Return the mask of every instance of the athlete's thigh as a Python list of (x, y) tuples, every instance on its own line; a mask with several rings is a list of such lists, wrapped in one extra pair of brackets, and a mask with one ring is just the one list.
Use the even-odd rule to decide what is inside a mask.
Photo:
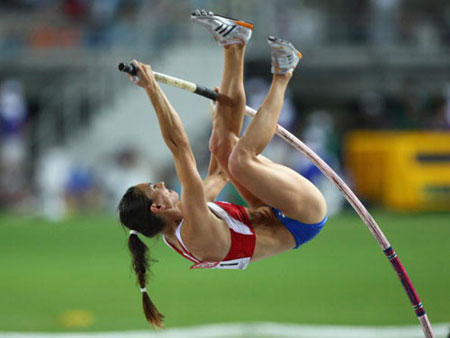
[(305, 223), (318, 223), (325, 217), (326, 211), (326, 207), (324, 199), (321, 193), (312, 183), (295, 171), (285, 166), (271, 161), (262, 155), (258, 155), (257, 157), (245, 162), (245, 167), (239, 170), (238, 181), (257, 197), (267, 205), (281, 210), (287, 216)]

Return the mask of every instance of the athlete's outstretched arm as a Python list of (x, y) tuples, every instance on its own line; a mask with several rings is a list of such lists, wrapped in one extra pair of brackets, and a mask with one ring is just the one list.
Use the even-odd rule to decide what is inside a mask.
[(139, 80), (137, 84), (145, 90), (155, 110), (158, 120), (162, 136), (166, 144), (173, 154), (174, 153), (178, 152), (180, 148), (188, 145), (189, 141), (183, 125), (177, 113), (155, 80), (153, 72), (150, 66), (134, 60), (133, 63), (136, 67), (138, 72)]
[[(206, 202), (206, 198), (200, 174), (198, 172), (195, 159), (186, 133), (183, 125), (177, 113), (155, 80), (154, 75), (149, 65), (143, 64), (137, 61), (132, 61), (138, 70), (139, 81), (137, 84), (145, 90), (155, 110), (163, 138), (166, 144), (172, 153), (178, 178), (182, 187), (181, 202), (184, 217), (194, 220), (200, 219), (204, 219), (209, 212)], [(201, 222), (189, 222), (192, 224), (198, 224)]]

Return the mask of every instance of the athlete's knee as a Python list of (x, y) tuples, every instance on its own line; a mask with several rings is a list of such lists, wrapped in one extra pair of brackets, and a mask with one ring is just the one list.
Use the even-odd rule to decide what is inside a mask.
[(242, 173), (249, 169), (249, 165), (254, 158), (251, 152), (250, 152), (238, 142), (233, 149), (229, 157), (228, 162), (228, 167), (230, 172), (233, 176), (239, 180), (240, 177), (242, 177)]
[(328, 208), (327, 203), (323, 195), (320, 192), (320, 195), (317, 199), (317, 204), (318, 214), (322, 216), (323, 219), (327, 214), (328, 212)]
[(319, 222), (324, 219), (327, 214), (327, 204), (325, 199), (321, 192), (317, 189), (313, 192), (313, 193), (308, 200), (309, 200), (309, 211), (316, 217), (316, 221)]
[(216, 159), (222, 167), (227, 165), (229, 157), (234, 145), (237, 141), (237, 137), (230, 133), (224, 133), (220, 134), (217, 130), (214, 130), (211, 136), (209, 143), (209, 148), (210, 152), (214, 155)]
[(226, 87), (220, 89), (220, 93), (224, 95), (221, 98), (217, 103), (218, 112), (219, 111), (229, 114), (229, 110), (233, 111), (237, 111), (245, 109), (246, 99), (245, 91), (243, 84), (237, 83), (232, 83)]

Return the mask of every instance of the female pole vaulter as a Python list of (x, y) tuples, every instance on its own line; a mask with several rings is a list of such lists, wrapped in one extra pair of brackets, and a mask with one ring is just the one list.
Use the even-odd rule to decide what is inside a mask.
[[(128, 189), (119, 203), (119, 216), (121, 224), (131, 230), (128, 245), (133, 257), (133, 265), (142, 292), (144, 312), (148, 321), (156, 327), (162, 327), (163, 316), (156, 308), (148, 296), (146, 283), (149, 270), (148, 249), (138, 236), (153, 237), (161, 233), (164, 240), (172, 249), (193, 262), (192, 268), (245, 269), (249, 263), (276, 255), (291, 249), (296, 249), (316, 236), (322, 229), (327, 219), (327, 208), (323, 196), (313, 184), (296, 172), (282, 165), (275, 163), (260, 155), (274, 135), (287, 86), (302, 55), (290, 42), (273, 37), (268, 38), (271, 56), (273, 78), (271, 87), (261, 107), (241, 138), (238, 137), (242, 124), (245, 107), (245, 95), (243, 81), (244, 51), (253, 31), (253, 24), (203, 11), (196, 10), (191, 17), (193, 21), (205, 27), (224, 50), (225, 60), (223, 75), (219, 93), (229, 98), (216, 103), (210, 142), (211, 159), (207, 177), (202, 180), (196, 166), (196, 162), (181, 120), (155, 80), (151, 67), (140, 62), (132, 61), (138, 72), (137, 84), (145, 90), (155, 110), (163, 138), (173, 157), (176, 172), (182, 188), (181, 197), (174, 191), (167, 188), (164, 183), (141, 183)], [(248, 207), (214, 201), (229, 180), (233, 184), (247, 203)]]

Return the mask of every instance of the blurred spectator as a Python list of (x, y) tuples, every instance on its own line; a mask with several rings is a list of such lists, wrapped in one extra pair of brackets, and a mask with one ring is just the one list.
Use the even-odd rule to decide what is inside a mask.
[(401, 0), (371, 0), (370, 5), (371, 3), (371, 38), (372, 42), (378, 45), (391, 45), (397, 42), (399, 37), (399, 11), (401, 3)]
[(86, 0), (65, 0), (63, 3), (62, 7), (63, 11), (66, 15), (66, 16), (75, 21), (75, 20), (79, 20), (86, 21), (86, 17), (88, 16), (88, 6), (89, 2)]
[(31, 35), (29, 43), (31, 47), (36, 49), (57, 48), (67, 48), (79, 46), (81, 42), (81, 34), (80, 30), (75, 27), (72, 28), (68, 27), (55, 27), (44, 25), (37, 27)]
[(100, 45), (107, 45), (111, 44), (112, 40), (111, 34), (115, 23), (114, 20), (118, 10), (121, 0), (95, 0), (91, 2), (90, 15), (90, 19), (91, 19), (89, 32), (88, 39), (89, 44), (93, 46)]
[(0, 85), (0, 129), (3, 138), (14, 137), (18, 136), (23, 130), (26, 121), (27, 113), (27, 106), (22, 83), (16, 79), (4, 80)]
[(38, 189), (38, 193), (41, 206), (40, 209), (44, 216), (53, 221), (58, 221), (67, 216), (67, 212), (68, 210), (65, 198), (66, 186), (69, 181), (70, 173), (72, 165), (72, 160), (64, 149), (60, 148), (52, 148), (42, 155), (36, 169), (36, 185)]
[(100, 210), (102, 206), (102, 195), (96, 178), (91, 169), (81, 165), (73, 165), (70, 169), (65, 188), (65, 201), (67, 206), (68, 214), (74, 214), (81, 213), (86, 214), (87, 212)]
[(23, 89), (22, 82), (13, 79), (6, 80), (0, 84), (0, 177), (0, 205), (6, 204), (11, 205), (20, 202), (27, 190), (26, 187), (25, 173), (27, 155), (26, 148), (25, 131), (25, 127), (27, 115), (27, 105)]
[(414, 27), (413, 32), (413, 36), (415, 40), (414, 42), (420, 47), (427, 50), (434, 49), (438, 48), (440, 44), (440, 38), (439, 33), (437, 29), (436, 23), (432, 21), (432, 19), (426, 16), (424, 16), (418, 19)]

